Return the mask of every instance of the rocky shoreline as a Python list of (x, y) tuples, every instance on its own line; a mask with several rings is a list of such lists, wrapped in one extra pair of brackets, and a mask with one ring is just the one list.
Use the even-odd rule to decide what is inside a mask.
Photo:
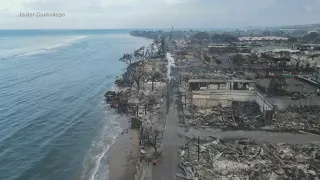
[[(126, 71), (114, 81), (117, 86), (117, 90), (106, 91), (105, 96), (107, 104), (119, 114), (127, 118), (127, 123), (122, 123), (123, 132), (116, 140), (110, 149), (109, 160), (109, 180), (127, 179), (129, 177), (140, 178), (145, 171), (141, 162), (141, 159), (145, 158), (151, 161), (157, 159), (161, 153), (161, 146), (163, 131), (163, 127), (159, 125), (159, 120), (163, 119), (163, 114), (165, 107), (165, 99), (167, 75), (167, 62), (165, 54), (165, 40), (156, 40), (147, 47), (142, 47), (130, 54), (124, 54), (119, 60), (127, 64)], [(126, 151), (119, 156), (120, 151)], [(122, 174), (121, 176), (113, 174)], [(130, 162), (126, 161), (130, 158)], [(119, 168), (122, 169), (119, 173)]]

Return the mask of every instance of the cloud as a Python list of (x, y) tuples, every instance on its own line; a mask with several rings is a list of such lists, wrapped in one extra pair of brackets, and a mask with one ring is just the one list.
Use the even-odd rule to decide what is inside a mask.
[(304, 6), (304, 9), (308, 12), (313, 11), (315, 9), (311, 7), (307, 5), (308, 6)]
[[(171, 27), (172, 24), (176, 27), (230, 27), (274, 25), (316, 23), (320, 14), (320, 0), (310, 0), (306, 1), (298, 0), (0, 0), (0, 9), (2, 16), (7, 18), (0, 18), (0, 28), (101, 28), (150, 28)], [(65, 18), (57, 19), (52, 18), (34, 19), (22, 19), (17, 17), (17, 12), (41, 12), (61, 12), (66, 14)]]
[(170, 5), (171, 4), (178, 4), (185, 3), (189, 0), (165, 0), (165, 3)]

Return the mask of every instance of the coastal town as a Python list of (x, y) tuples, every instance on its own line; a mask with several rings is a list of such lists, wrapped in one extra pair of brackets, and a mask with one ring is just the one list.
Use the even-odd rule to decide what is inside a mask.
[[(320, 36), (320, 25), (309, 25), (307, 26), (292, 26), (272, 28), (253, 28), (230, 30), (194, 30), (182, 31), (173, 29), (166, 31), (131, 31), (132, 36), (148, 38), (154, 40), (150, 45), (142, 47), (131, 53), (124, 54), (119, 60), (125, 63), (127, 67), (122, 75), (116, 79), (117, 90), (108, 91), (105, 95), (107, 102), (116, 113), (128, 118), (128, 126), (123, 132), (121, 142), (129, 145), (130, 149), (123, 152), (128, 163), (124, 165), (120, 163), (117, 167), (125, 170), (123, 177), (115, 177), (110, 179), (161, 180), (178, 180), (249, 179), (320, 179)], [(112, 151), (110, 160), (112, 165)]]

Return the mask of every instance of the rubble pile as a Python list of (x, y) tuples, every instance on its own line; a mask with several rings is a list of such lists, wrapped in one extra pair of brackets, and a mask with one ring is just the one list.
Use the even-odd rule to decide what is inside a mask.
[[(132, 118), (136, 118), (140, 120), (143, 124), (153, 124), (156, 120), (161, 118), (159, 116), (163, 114), (163, 110), (164, 98), (166, 90), (166, 79), (164, 78), (166, 75), (166, 69), (162, 67), (155, 66), (150, 66), (150, 62), (156, 63), (153, 61), (139, 61), (140, 65), (147, 68), (133, 69), (135, 65), (131, 64), (127, 69), (127, 70), (123, 76), (128, 81), (130, 80), (131, 83), (124, 84), (123, 83), (121, 87), (117, 86), (116, 90), (109, 91), (105, 93), (105, 96), (107, 104), (110, 104), (110, 107), (115, 109), (117, 113), (127, 115)], [(152, 68), (156, 69), (153, 71), (148, 71)], [(136, 78), (133, 82), (134, 77)], [(138, 71), (134, 72), (133, 70)]]
[(185, 115), (185, 118), (188, 119), (190, 125), (193, 126), (214, 126), (218, 127), (225, 128), (229, 126), (237, 126), (237, 125), (234, 119), (233, 113), (231, 108), (214, 107), (211, 109), (198, 109), (194, 108), (194, 111), (190, 113), (187, 112)]
[(311, 106), (303, 107), (293, 106), (281, 111), (276, 112), (273, 120), (274, 122), (275, 127), (280, 130), (289, 130), (296, 131), (301, 130), (315, 133), (320, 134), (320, 106)]
[(163, 92), (157, 91), (143, 91), (145, 92), (136, 93), (129, 98), (128, 103), (128, 110), (130, 114), (139, 118), (143, 123), (148, 124), (152, 124), (157, 119), (153, 119), (156, 117), (160, 114), (162, 113), (163, 109), (161, 106), (163, 104), (164, 100), (164, 94), (161, 93)]
[(220, 128), (244, 129), (257, 129), (263, 125), (262, 117), (257, 104), (253, 102), (240, 102), (242, 103), (235, 102), (231, 108), (227, 107), (222, 107), (218, 106), (211, 109), (198, 109), (195, 107), (190, 107), (186, 113), (185, 112), (185, 117), (188, 121), (191, 126), (210, 126)]
[(312, 144), (308, 145), (299, 145), (277, 144), (275, 145), (267, 143), (262, 144), (250, 139), (226, 140), (214, 139), (213, 141), (198, 145), (194, 140), (187, 143), (185, 147), (181, 150), (180, 155), (182, 162), (180, 165), (182, 173), (176, 174), (176, 176), (192, 180), (235, 179), (243, 180), (246, 179), (280, 179), (320, 179), (320, 145), (316, 145)]
[(198, 65), (192, 64), (194, 65), (189, 65), (178, 67), (180, 68), (182, 72), (181, 73), (183, 77), (182, 80), (185, 79), (237, 79), (242, 78), (249, 79), (253, 79), (257, 77), (256, 73), (240, 72), (239, 72), (234, 69), (219, 69), (215, 67), (208, 66), (207, 64), (202, 64)]
[(263, 121), (260, 110), (259, 111), (259, 106), (257, 103), (253, 102), (248, 102), (242, 103), (244, 102), (240, 103), (235, 103), (233, 106), (235, 117), (236, 122), (238, 123), (240, 128), (245, 129), (255, 129), (259, 127), (263, 126)]

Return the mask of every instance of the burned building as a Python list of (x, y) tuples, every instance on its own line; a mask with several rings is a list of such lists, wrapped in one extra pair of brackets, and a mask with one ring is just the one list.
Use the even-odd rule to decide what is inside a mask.
[(188, 81), (191, 92), (191, 100), (193, 105), (197, 107), (204, 107), (208, 108), (216, 106), (231, 107), (233, 102), (254, 102), (258, 104), (266, 124), (271, 124), (273, 113), (273, 106), (265, 100), (264, 96), (256, 90), (256, 82), (251, 80), (238, 80), (240, 79), (232, 80), (228, 80), (206, 79), (192, 79)]

